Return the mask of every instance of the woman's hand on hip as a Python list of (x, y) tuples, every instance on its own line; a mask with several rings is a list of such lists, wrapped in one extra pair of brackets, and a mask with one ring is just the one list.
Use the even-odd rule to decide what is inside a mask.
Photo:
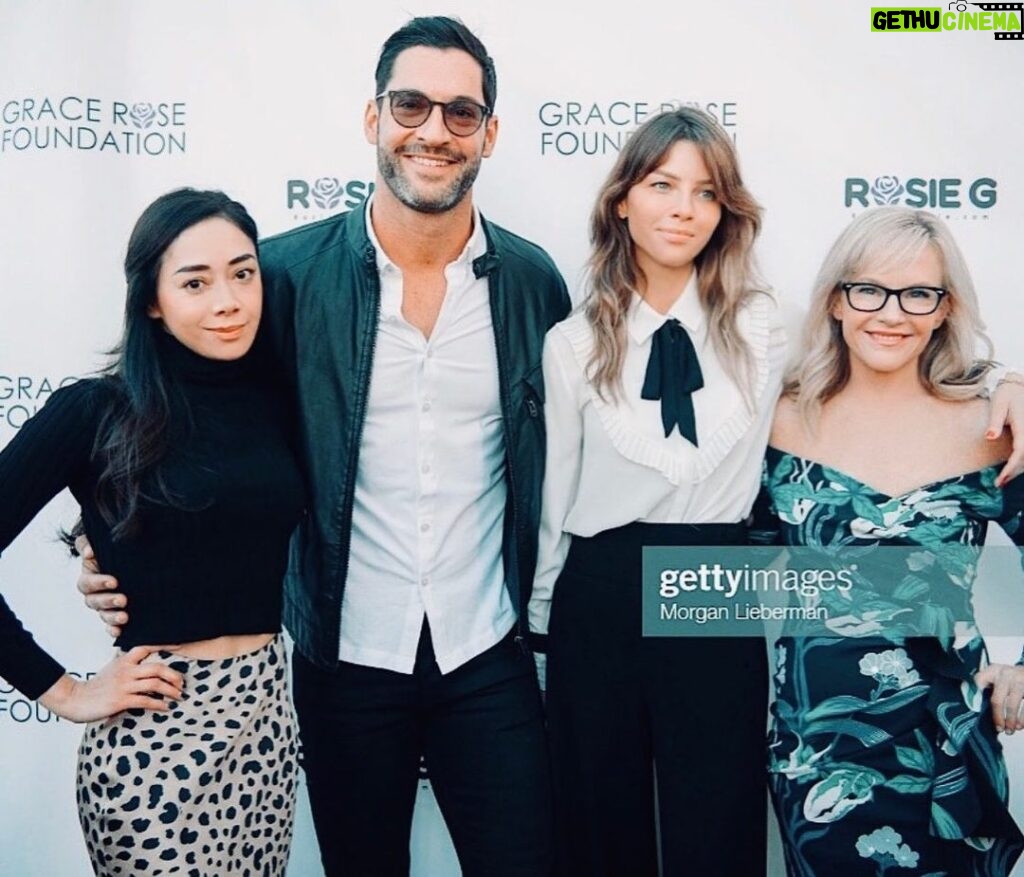
[(176, 648), (172, 646), (137, 646), (110, 661), (93, 678), (83, 681), (64, 675), (38, 699), (42, 705), (62, 718), (76, 722), (85, 722), (101, 720), (124, 710), (138, 708), (162, 711), (172, 708), (172, 702), (181, 699), (184, 679), (181, 674), (161, 662), (147, 662), (146, 658), (155, 652)]

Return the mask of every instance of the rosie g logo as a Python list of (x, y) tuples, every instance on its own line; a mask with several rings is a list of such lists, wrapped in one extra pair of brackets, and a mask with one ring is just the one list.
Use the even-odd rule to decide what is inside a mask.
[(344, 182), (339, 177), (323, 176), (310, 181), (299, 179), (287, 180), (287, 209), (293, 212), (293, 218), (298, 221), (307, 222), (322, 218), (330, 214), (354, 209), (364, 203), (374, 189), (374, 182), (355, 179)]
[(1024, 17), (1024, 2), (975, 3), (964, 0), (955, 0), (944, 7), (871, 7), (871, 31), (876, 32), (907, 31), (922, 32), (959, 31), (992, 31), (996, 40), (1019, 40), (1024, 38), (1021, 22)]
[(186, 103), (170, 101), (124, 101), (72, 95), (26, 97), (0, 101), (0, 153), (5, 154), (33, 151), (88, 151), (151, 156), (185, 154), (187, 145)]
[(988, 211), (997, 203), (997, 181), (989, 177), (979, 177), (973, 180), (958, 178), (929, 178), (911, 177), (905, 178), (893, 175), (885, 175), (872, 178), (846, 178), (845, 183), (845, 206), (849, 208), (866, 207), (878, 205), (902, 205), (907, 207), (960, 212), (946, 215), (947, 218), (988, 218)]

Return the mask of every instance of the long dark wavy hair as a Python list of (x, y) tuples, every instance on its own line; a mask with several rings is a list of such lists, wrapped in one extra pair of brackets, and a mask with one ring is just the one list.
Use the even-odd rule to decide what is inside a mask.
[(257, 226), (243, 205), (219, 191), (182, 188), (161, 195), (144, 210), (131, 232), (124, 264), (127, 289), (123, 334), (117, 346), (110, 352), (113, 359), (102, 375), (115, 388), (118, 401), (106, 414), (98, 432), (92, 455), (103, 467), (97, 483), (97, 508), (116, 540), (132, 534), (136, 528), (139, 503), (142, 498), (171, 503), (172, 497), (161, 477), (160, 466), (169, 449), (172, 401), (179, 392), (161, 360), (157, 346), (159, 333), (165, 332), (162, 321), (150, 317), (148, 311), (156, 302), (159, 271), (166, 250), (185, 230), (209, 218), (220, 217), (232, 223), (257, 247)]

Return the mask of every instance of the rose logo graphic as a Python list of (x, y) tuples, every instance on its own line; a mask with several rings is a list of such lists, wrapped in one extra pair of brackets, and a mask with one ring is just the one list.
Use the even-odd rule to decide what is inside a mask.
[(337, 177), (321, 177), (316, 180), (311, 190), (315, 203), (323, 209), (333, 209), (340, 201), (344, 193), (343, 189)]
[(155, 115), (155, 111), (150, 103), (135, 103), (128, 114), (136, 128), (147, 128), (151, 126)]
[(898, 204), (901, 196), (905, 190), (898, 177), (892, 176), (881, 176), (876, 178), (870, 191), (877, 205)]

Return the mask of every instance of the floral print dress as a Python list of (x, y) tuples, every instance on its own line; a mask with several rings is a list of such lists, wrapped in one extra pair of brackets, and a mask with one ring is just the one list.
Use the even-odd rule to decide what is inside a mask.
[[(921, 546), (942, 560), (929, 568), (909, 567), (893, 592), (881, 594), (862, 587), (818, 597), (847, 603), (830, 607), (844, 615), (845, 626), (838, 632), (787, 628), (776, 644), (775, 698), (768, 750), (769, 779), (790, 877), (908, 875), (932, 877), (1006, 877), (1024, 846), (1024, 837), (1007, 811), (1008, 778), (991, 716), (988, 694), (977, 689), (972, 677), (986, 662), (984, 644), (973, 625), (949, 620), (971, 618), (970, 593), (978, 554), (989, 521), (998, 521), (1017, 544), (1023, 542), (1024, 477), (999, 490), (994, 484), (999, 465), (930, 483), (898, 496), (889, 496), (834, 468), (769, 447), (765, 467), (765, 494), (784, 544), (856, 551), (863, 570), (887, 561), (878, 546)], [(871, 619), (890, 619), (901, 611), (915, 613), (915, 632), (934, 629), (936, 636), (902, 636), (893, 624), (885, 625), (885, 637), (871, 631)]]

